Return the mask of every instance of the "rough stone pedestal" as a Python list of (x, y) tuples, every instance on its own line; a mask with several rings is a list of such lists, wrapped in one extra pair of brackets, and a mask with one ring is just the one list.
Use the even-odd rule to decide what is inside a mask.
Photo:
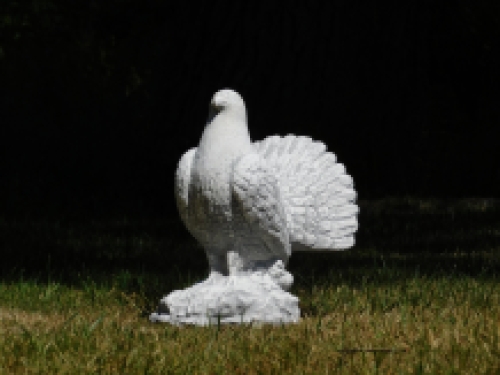
[(209, 325), (223, 323), (249, 323), (253, 322), (278, 324), (298, 322), (300, 315), (298, 304), (298, 298), (279, 287), (269, 274), (256, 272), (248, 275), (237, 275), (223, 276), (213, 275), (203, 282), (194, 285), (188, 289), (174, 291), (161, 300), (157, 312), (150, 315), (150, 321), (155, 322), (166, 322), (176, 325), (190, 324), (199, 325)]

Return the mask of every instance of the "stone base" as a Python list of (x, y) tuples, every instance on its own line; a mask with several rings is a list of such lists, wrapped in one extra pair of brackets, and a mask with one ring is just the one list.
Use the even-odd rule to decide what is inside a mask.
[(227, 276), (211, 276), (206, 280), (187, 289), (174, 291), (161, 300), (157, 312), (150, 315), (150, 322), (166, 322), (176, 325), (191, 324), (204, 326), (230, 323), (268, 323), (277, 324), (298, 322), (300, 315), (298, 304), (298, 298), (280, 288), (268, 274), (254, 273), (249, 275)]

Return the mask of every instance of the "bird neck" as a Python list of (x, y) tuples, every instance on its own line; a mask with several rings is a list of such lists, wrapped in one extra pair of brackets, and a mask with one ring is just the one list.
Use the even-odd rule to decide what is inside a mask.
[(209, 155), (224, 153), (228, 153), (232, 156), (249, 152), (252, 147), (249, 133), (247, 125), (246, 113), (239, 111), (231, 110), (233, 111), (223, 111), (215, 115), (210, 117), (200, 140), (199, 149), (200, 153)]

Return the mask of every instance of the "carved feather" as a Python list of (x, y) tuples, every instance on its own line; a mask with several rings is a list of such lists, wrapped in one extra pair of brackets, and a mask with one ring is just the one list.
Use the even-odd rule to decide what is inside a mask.
[(179, 161), (175, 176), (175, 193), (176, 201), (179, 213), (182, 220), (188, 229), (190, 230), (190, 222), (188, 216), (188, 207), (189, 203), (188, 199), (189, 195), (189, 186), (191, 178), (191, 171), (194, 158), (197, 148), (194, 147), (185, 152)]
[(354, 245), (354, 235), (358, 227), (357, 215), (359, 210), (355, 202), (356, 196), (352, 178), (347, 174), (343, 165), (337, 162), (334, 154), (326, 151), (326, 146), (322, 143), (303, 136), (288, 135), (284, 137), (272, 136), (254, 144), (255, 148), (266, 161), (268, 168), (272, 170), (278, 180), (283, 204), (287, 219), (293, 251), (330, 250), (341, 250), (346, 249)]
[(280, 259), (286, 262), (290, 254), (289, 230), (277, 179), (264, 162), (259, 154), (255, 153), (244, 156), (239, 160), (234, 168), (232, 186), (236, 204), (245, 223), (245, 233), (238, 233), (244, 247), (250, 236), (252, 241), (259, 241), (265, 245), (253, 247), (254, 250), (242, 255), (242, 257), (255, 256), (254, 252), (258, 251), (259, 247), (267, 254), (260, 254), (256, 259)]

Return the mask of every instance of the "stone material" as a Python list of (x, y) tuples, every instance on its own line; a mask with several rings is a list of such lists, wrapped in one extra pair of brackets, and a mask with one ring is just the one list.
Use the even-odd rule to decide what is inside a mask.
[(346, 249), (354, 245), (358, 210), (352, 178), (346, 174), (344, 166), (338, 163), (334, 154), (327, 152), (324, 144), (305, 137), (290, 135), (284, 137), (272, 136), (260, 142), (251, 142), (248, 130), (245, 103), (238, 93), (226, 89), (216, 93), (212, 100), (208, 120), (198, 148), (189, 149), (181, 158), (175, 178), (177, 202), (181, 218), (189, 230), (205, 249), (210, 267), (210, 274), (207, 280), (182, 291), (175, 291), (161, 300), (157, 313), (152, 314), (150, 320), (177, 324), (208, 324), (212, 322), (233, 323), (255, 321), (273, 323), (296, 322), (299, 318), (298, 299), (287, 292), (293, 281), (293, 276), (284, 269), (292, 251), (333, 250)]
[(298, 321), (300, 314), (298, 306), (298, 298), (280, 288), (268, 274), (264, 272), (257, 271), (246, 276), (233, 275), (225, 276), (212, 276), (207, 280), (184, 290), (174, 291), (160, 301), (158, 311), (150, 316), (151, 321), (166, 322), (177, 325), (188, 324), (206, 325), (224, 323), (290, 323)]

